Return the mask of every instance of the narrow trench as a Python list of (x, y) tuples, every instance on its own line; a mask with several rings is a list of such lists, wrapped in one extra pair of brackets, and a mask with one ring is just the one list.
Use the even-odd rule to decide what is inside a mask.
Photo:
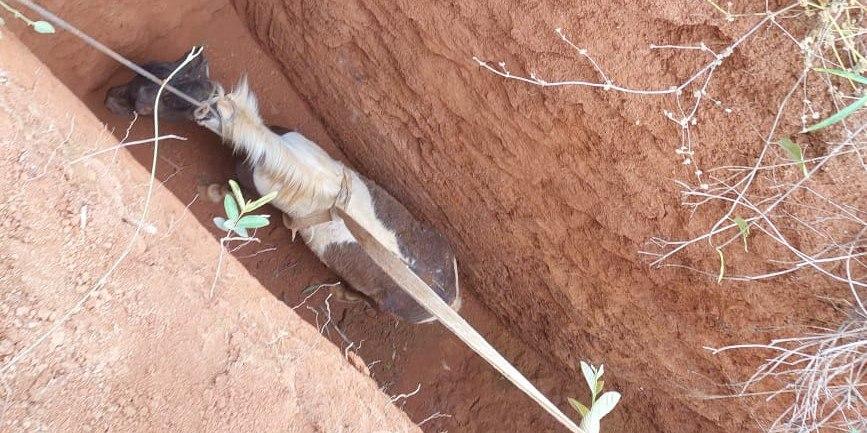
[[(330, 307), (332, 318), (324, 333), (341, 350), (348, 346), (362, 358), (385, 395), (413, 394), (395, 401), (415, 423), (427, 420), (421, 427), (426, 432), (535, 432), (560, 431), (545, 413), (439, 325), (410, 326), (356, 304), (343, 304), (331, 299), (326, 306), (327, 289), (322, 290), (295, 311), (311, 324), (324, 325), (326, 307)], [(274, 63), (257, 46), (231, 6), (225, 2), (209, 3), (194, 1), (201, 5), (184, 8), (183, 30), (115, 49), (137, 61), (174, 60), (193, 45), (205, 42), (212, 77), (228, 87), (243, 73), (249, 74), (253, 89), (259, 96), (263, 117), (270, 123), (298, 129), (336, 157), (341, 155), (314, 114), (308, 109)], [(201, 194), (204, 184), (226, 182), (233, 174), (233, 157), (214, 135), (192, 124), (163, 124), (161, 133), (185, 136), (188, 141), (165, 141), (161, 146), (156, 177), (183, 203), (189, 203), (191, 217), (184, 220), (193, 225), (193, 218), (210, 229), (216, 239), (221, 235), (210, 220), (222, 212), (222, 205), (211, 203)], [(262, 243), (250, 245), (233, 253), (250, 273), (289, 308), (299, 305), (304, 297), (300, 292), (312, 285), (338, 281), (299, 240), (292, 244), (287, 230), (277, 223), (257, 233)], [(547, 362), (504, 328), (467, 286), (462, 314), (549, 396), (562, 406), (566, 396), (579, 395), (579, 384), (571, 384)], [(83, 67), (76, 56), (57, 56), (49, 43), (24, 33), (21, 38), (120, 140), (124, 136), (130, 121), (109, 113), (102, 104), (106, 89), (129, 79), (132, 73), (113, 63), (113, 74), (89, 75), (81, 73)], [(124, 15), (148, 17), (159, 5), (172, 6), (169, 0), (153, 2), (123, 1)], [(129, 140), (148, 138), (152, 133), (151, 118), (141, 118), (131, 127)], [(138, 162), (149, 168), (152, 149), (148, 145), (127, 148)], [(83, 22), (88, 10), (63, 7), (54, 9), (73, 22)], [(90, 50), (71, 38), (63, 39), (81, 50)], [(243, 289), (219, 284), (217, 292)], [(137, 29), (119, 28), (115, 31), (133, 32)], [(86, 75), (92, 77), (88, 83), (79, 78)], [(275, 213), (271, 221), (281, 221)], [(215, 264), (219, 252), (214, 248)]]

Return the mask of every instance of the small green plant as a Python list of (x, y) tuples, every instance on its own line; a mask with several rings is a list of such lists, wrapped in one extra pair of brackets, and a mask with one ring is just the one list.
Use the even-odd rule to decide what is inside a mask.
[(229, 236), (233, 232), (244, 238), (250, 238), (248, 230), (265, 227), (270, 224), (269, 215), (248, 215), (248, 213), (256, 210), (273, 200), (276, 196), (278, 192), (272, 192), (254, 201), (245, 201), (237, 182), (233, 180), (229, 180), (229, 184), (232, 194), (226, 194), (224, 197), (224, 206), (226, 217), (217, 217), (213, 219), (214, 224), (219, 228), (229, 233)]
[(604, 371), (604, 365), (601, 365), (597, 368), (592, 365), (585, 362), (581, 361), (580, 365), (583, 375), (591, 393), (591, 401), (589, 408), (580, 402), (573, 398), (568, 398), (569, 403), (579, 412), (582, 418), (580, 428), (586, 433), (599, 433), (600, 429), (600, 422), (603, 417), (612, 411), (621, 398), (620, 393), (615, 391), (602, 392), (605, 383), (600, 379)]
[[(24, 22), (38, 33), (45, 34), (51, 34), (55, 33), (55, 29), (49, 22), (40, 20), (36, 21), (30, 19), (16, 9), (11, 7), (4, 1), (0, 0), (0, 7), (1, 7), (10, 13), (16, 18)], [(2, 17), (0, 17), (0, 25), (4, 24)]]
[(806, 167), (803, 151), (800, 146), (788, 137), (784, 137), (780, 140), (779, 144), (786, 152), (791, 160), (800, 168), (805, 178), (808, 177), (809, 173)]
[(737, 225), (744, 244), (744, 251), (748, 253), (748, 238), (750, 234), (750, 230), (749, 225), (742, 217), (736, 216), (732, 221)]
[[(843, 108), (833, 115), (803, 130), (803, 132), (811, 132), (825, 128), (837, 123), (843, 120), (851, 115), (867, 103), (867, 93), (864, 93), (862, 88), (862, 96), (854, 102)], [(841, 69), (835, 69), (817, 68), (816, 71), (830, 74), (845, 78), (851, 82), (863, 85), (867, 84), (867, 78), (853, 72)]]

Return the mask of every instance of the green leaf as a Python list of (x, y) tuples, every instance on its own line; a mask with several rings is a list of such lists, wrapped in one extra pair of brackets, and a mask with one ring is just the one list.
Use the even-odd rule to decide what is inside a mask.
[(596, 376), (594, 369), (590, 365), (583, 361), (581, 361), (580, 364), (581, 370), (589, 389), (591, 393), (595, 390)]
[(228, 182), (237, 202), (237, 204), (244, 204), (245, 202), (244, 198), (242, 194), (239, 186), (237, 182), (231, 179)]
[(225, 218), (220, 217), (216, 217), (212, 219), (217, 228), (228, 231), (228, 230), (225, 225), (227, 221)]
[(594, 397), (596, 395), (600, 395), (603, 389), (604, 385), (605, 382), (600, 380), (597, 383), (596, 389), (594, 393)]
[(247, 215), (240, 218), (237, 223), (237, 226), (242, 227), (248, 229), (255, 229), (264, 227), (268, 226), (270, 222), (267, 215)]
[(867, 95), (863, 95), (860, 99), (845, 107), (830, 117), (818, 123), (803, 130), (802, 132), (811, 132), (828, 127), (841, 121), (862, 107), (867, 101)]
[(232, 196), (228, 194), (224, 196), (224, 208), (228, 219), (234, 221), (239, 218), (240, 214), (237, 204), (235, 200)]
[(720, 258), (720, 265), (719, 274), (717, 280), (718, 285), (723, 279), (725, 271), (725, 259), (722, 251), (719, 247), (716, 250)]
[(738, 227), (744, 243), (744, 250), (748, 252), (747, 239), (750, 234), (750, 229), (748, 224), (743, 218), (739, 217), (735, 217), (733, 220)]
[(236, 226), (233, 229), (233, 231), (242, 237), (247, 238), (249, 238), (249, 235), (247, 231), (244, 227)]
[(36, 21), (31, 24), (33, 28), (37, 33), (44, 34), (51, 34), (55, 33), (55, 29), (49, 22), (43, 21)]
[(580, 413), (581, 416), (584, 417), (589, 413), (589, 409), (584, 405), (575, 399), (573, 398), (567, 398), (568, 401), (573, 408)]
[(259, 208), (272, 201), (278, 195), (278, 191), (273, 191), (254, 201), (248, 203), (245, 207), (245, 212), (250, 212)]
[(863, 84), (867, 84), (867, 77), (862, 76), (851, 71), (841, 69), (833, 68), (815, 68), (814, 70), (818, 72), (822, 72), (827, 73), (845, 78)]
[(602, 395), (599, 399), (593, 406), (591, 410), (595, 416), (599, 419), (610, 413), (620, 400), (621, 394), (615, 391), (609, 391)]
[(790, 159), (797, 164), (802, 171), (805, 177), (807, 177), (808, 173), (804, 159), (802, 150), (798, 144), (794, 142), (788, 137), (784, 137), (780, 140), (779, 144), (787, 153)]

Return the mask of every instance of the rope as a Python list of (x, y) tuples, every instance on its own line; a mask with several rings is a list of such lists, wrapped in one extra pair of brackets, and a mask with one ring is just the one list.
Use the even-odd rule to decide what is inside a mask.
[(317, 225), (334, 221), (336, 216), (335, 212), (338, 207), (346, 208), (351, 198), (351, 184), (352, 180), (350, 171), (344, 167), (342, 174), (342, 178), (340, 188), (331, 207), (317, 211), (302, 217), (290, 217), (283, 212), (282, 217), (284, 226), (291, 231), (291, 238), (294, 243), (298, 231), (304, 229)]
[[(351, 193), (351, 180), (348, 171), (344, 171), (341, 187), (333, 207), (327, 211), (327, 219), (325, 214), (306, 216), (297, 229), (293, 229), (293, 234), (301, 225), (308, 226), (314, 221), (326, 222), (336, 215), (342, 219), (347, 228), (363, 249), (379, 267), (383, 270), (417, 302), (423, 306), (448, 329), (538, 404), (571, 432), (576, 433), (585, 433), (573, 421), (564, 414), (549, 400), (467, 322), (449, 306), (420, 278), (401, 260), (383, 245), (369, 232), (343, 209), (348, 203)], [(165, 82), (50, 12), (29, 0), (15, 0), (59, 27), (73, 34), (88, 44), (132, 70), (203, 110), (210, 109), (209, 103), (196, 100)]]
[(351, 196), (351, 176), (349, 170), (344, 169), (340, 190), (332, 207), (297, 219), (290, 219), (283, 213), (284, 223), (292, 232), (293, 241), (297, 230), (324, 223), (340, 218), (346, 227), (367, 255), (399, 286), (430, 313), (444, 326), (493, 367), (571, 432), (576, 433), (585, 433), (540, 391), (463, 318), (439, 297), (430, 286), (409, 268), (406, 263), (389, 250), (355, 219), (346, 212)]
[(417, 302), (426, 308), (438, 321), (547, 412), (572, 433), (586, 433), (555, 405), (489, 343), (461, 316), (450, 307), (419, 277), (401, 260), (383, 245), (367, 230), (339, 206), (334, 208), (335, 214), (341, 218), (347, 228), (368, 256), (400, 286), (408, 294)]
[(191, 97), (183, 92), (168, 84), (163, 80), (155, 76), (141, 67), (114, 51), (56, 15), (29, 0), (14, 0), (30, 9), (55, 25), (73, 34), (89, 45), (142, 76), (161, 86), (188, 102), (198, 107), (205, 107), (204, 103)]

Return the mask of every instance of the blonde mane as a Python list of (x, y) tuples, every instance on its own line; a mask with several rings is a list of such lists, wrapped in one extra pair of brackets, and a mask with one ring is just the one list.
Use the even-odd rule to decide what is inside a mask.
[(223, 140), (231, 143), (235, 151), (243, 151), (251, 165), (257, 167), (257, 176), (265, 177), (274, 190), (280, 191), (275, 204), (286, 204), (280, 208), (293, 216), (330, 207), (339, 193), (342, 180), (344, 165), (332, 158), (314, 143), (298, 133), (291, 133), (281, 136), (273, 132), (265, 125), (260, 116), (256, 97), (250, 89), (245, 76), (232, 92), (217, 99), (217, 109), (221, 117), (220, 129)]

